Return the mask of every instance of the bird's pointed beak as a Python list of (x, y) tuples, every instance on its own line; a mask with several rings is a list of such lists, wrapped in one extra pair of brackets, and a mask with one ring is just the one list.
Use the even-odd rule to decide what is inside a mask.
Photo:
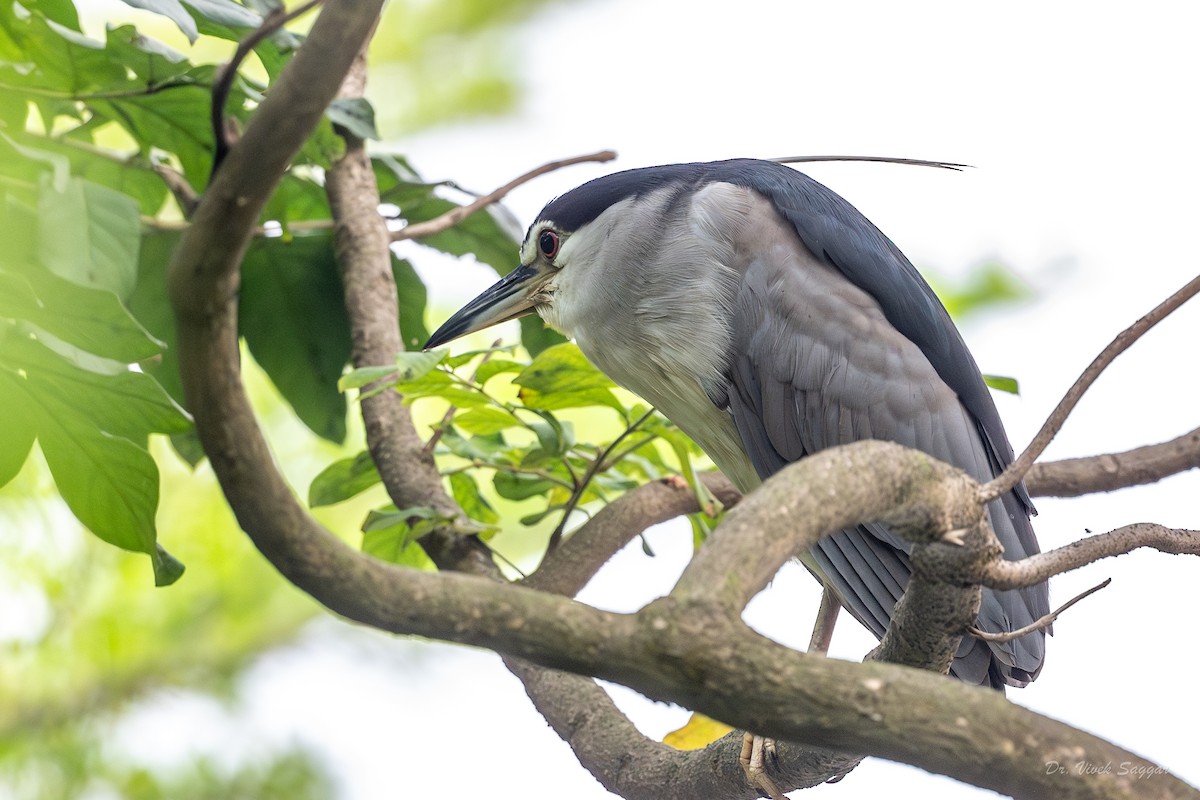
[(470, 333), (531, 313), (538, 304), (545, 302), (548, 298), (540, 291), (550, 276), (549, 272), (536, 266), (521, 265), (459, 310), (436, 331), (425, 344), (423, 349), (427, 350), (438, 347)]

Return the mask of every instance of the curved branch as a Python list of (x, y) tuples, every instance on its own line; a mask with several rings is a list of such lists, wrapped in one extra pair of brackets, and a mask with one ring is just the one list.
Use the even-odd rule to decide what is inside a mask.
[(1038, 584), (1049, 578), (1106, 558), (1125, 554), (1142, 547), (1149, 547), (1165, 553), (1200, 555), (1200, 531), (1175, 529), (1149, 523), (1135, 523), (1101, 534), (1090, 536), (1053, 550), (1028, 557), (1019, 561), (996, 560), (987, 566), (982, 577), (984, 585), (1001, 590), (1021, 588)]
[(1081, 397), (1113, 360), (1163, 319), (1200, 291), (1200, 277), (1198, 275), (1149, 312), (1119, 334), (1089, 365), (1067, 392), (1025, 450), (998, 476), (980, 488), (980, 500), (985, 503), (992, 501), (1009, 490), (1018, 483), (1057, 433)]
[(393, 241), (401, 241), (429, 236), (442, 232), (457, 224), (467, 217), (488, 206), (499, 201), (515, 188), (540, 176), (567, 166), (588, 162), (606, 162), (616, 158), (615, 151), (605, 150), (594, 153), (549, 162), (525, 173), (506, 184), (464, 206), (457, 207), (433, 219), (418, 223), (410, 224), (391, 234)]
[(1175, 474), (1200, 467), (1200, 427), (1173, 440), (1117, 453), (1034, 464), (1026, 477), (1026, 484), (1031, 496), (1073, 497), (1152, 483)]
[[(892, 443), (867, 441), (825, 450), (784, 467), (734, 507), (685, 570), (672, 594), (682, 599), (714, 598), (736, 615), (771, 580), (785, 562), (810, 549), (822, 535), (867, 521), (886, 521), (894, 531), (917, 543), (931, 542), (947, 532), (973, 527), (981, 519), (982, 507), (971, 495), (974, 484), (964, 473), (923, 454)], [(864, 461), (861, 456), (866, 450), (877, 454), (878, 462)]]
[[(568, 596), (576, 595), (608, 560), (638, 535), (651, 526), (700, 510), (694, 494), (688, 486), (668, 479), (645, 484), (624, 494), (598, 511), (592, 518), (571, 533), (556, 550), (548, 554), (539, 568), (521, 583), (527, 586)], [(721, 473), (705, 473), (699, 477), (709, 491), (727, 507), (733, 507), (742, 496)]]

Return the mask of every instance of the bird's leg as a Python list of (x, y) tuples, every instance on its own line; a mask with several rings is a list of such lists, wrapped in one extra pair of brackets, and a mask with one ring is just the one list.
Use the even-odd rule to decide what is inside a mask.
[(743, 742), (739, 762), (750, 785), (764, 792), (773, 800), (787, 800), (767, 773), (765, 762), (767, 758), (775, 759), (774, 741), (746, 732), (743, 736)]
[[(743, 733), (743, 742), (739, 762), (750, 784), (766, 793), (773, 800), (780, 800), (783, 796), (774, 782), (767, 774), (767, 762), (774, 766), (777, 757), (775, 740), (748, 733)], [(807, 649), (810, 654), (823, 654), (827, 652), (841, 607), (840, 600), (827, 585), (823, 591), (821, 602)]]
[(818, 613), (815, 621), (807, 652), (811, 654), (825, 654), (829, 648), (833, 632), (841, 607), (840, 601), (831, 588), (825, 585)]

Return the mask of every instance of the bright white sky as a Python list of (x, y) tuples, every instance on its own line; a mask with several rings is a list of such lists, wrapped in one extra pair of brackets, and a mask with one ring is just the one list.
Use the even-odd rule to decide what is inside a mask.
[[(1194, 232), (1200, 219), (1197, 97), (1199, 6), (1181, 3), (1009, 2), (999, 6), (954, 2), (856, 3), (599, 0), (565, 5), (522, 26), (514, 35), (528, 88), (522, 111), (510, 120), (452, 128), (395, 143), (425, 173), (485, 191), (546, 160), (608, 147), (621, 153), (616, 164), (570, 168), (517, 190), (508, 204), (526, 225), (550, 197), (607, 171), (651, 164), (743, 156), (843, 153), (920, 157), (971, 163), (966, 173), (880, 165), (815, 165), (805, 170), (852, 200), (920, 266), (950, 276), (989, 257), (1004, 261), (1038, 293), (1036, 301), (971, 321), (964, 333), (984, 371), (1019, 377), (1023, 395), (998, 399), (1015, 446), (1022, 448), (1075, 377), (1114, 335), (1200, 271)], [(609, 798), (533, 711), (518, 684), (491, 653), (349, 633), (339, 635), (317, 637), (256, 667), (249, 680), (245, 742), (300, 740), (326, 753), (347, 799), (459, 797)], [(1059, 620), (1041, 679), (1009, 698), (1140, 751), (1197, 785), (1195, 721), (1200, 702), (1193, 685), (1197, 561), (1144, 552), (1094, 566), (1052, 582), (1057, 603), (1110, 576), (1112, 585)], [(1048, 455), (1062, 457), (1118, 450), (1175, 437), (1198, 425), (1200, 306), (1196, 300), (1134, 347), (1095, 385)], [(1200, 474), (1192, 472), (1149, 487), (1086, 500), (1039, 501), (1038, 533), (1045, 548), (1138, 520), (1196, 528)], [(688, 534), (670, 526), (651, 538), (660, 558), (625, 552), (585, 595), (590, 602), (628, 611), (670, 588), (687, 552)], [(813, 797), (995, 796), (875, 759)], [(806, 642), (817, 597), (814, 583), (797, 568), (786, 572), (752, 609), (754, 623), (781, 641)], [(495, 277), (490, 271), (473, 267), (433, 278), (435, 307), (446, 313)], [(622, 692), (620, 698), (650, 734), (659, 736), (684, 721), (684, 713)], [(834, 655), (858, 660), (875, 642), (846, 619), (834, 639)]]

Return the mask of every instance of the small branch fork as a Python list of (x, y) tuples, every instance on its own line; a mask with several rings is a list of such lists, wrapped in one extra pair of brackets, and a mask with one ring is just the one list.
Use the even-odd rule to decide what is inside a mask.
[(1055, 610), (1047, 614), (1030, 624), (1018, 629), (1002, 633), (996, 633), (986, 632), (974, 626), (967, 627), (968, 632), (973, 636), (982, 640), (1001, 643), (1012, 641), (1030, 633), (1049, 628), (1060, 615), (1072, 606), (1094, 593), (1105, 588), (1111, 584), (1111, 577), (1097, 585), (1079, 594)]
[[(548, 720), (588, 757), (588, 752), (616, 754), (588, 765), (610, 788), (627, 797), (750, 796), (730, 775), (713, 769), (709, 758), (741, 743), (722, 741), (694, 754), (678, 754), (628, 731), (619, 714), (590, 716), (568, 701), (600, 692), (594, 683), (561, 672), (574, 672), (618, 681), (659, 700), (678, 703), (780, 740), (780, 785), (791, 788), (823, 782), (858, 758), (788, 742), (821, 742), (825, 748), (898, 760), (1014, 796), (1183, 798), (1195, 791), (1133, 753), (980, 690), (887, 663), (855, 664), (808, 657), (763, 639), (740, 622), (740, 611), (793, 553), (810, 546), (826, 532), (871, 519), (888, 524), (914, 541), (914, 559), (925, 549), (946, 548), (941, 532), (972, 528), (982, 517), (978, 486), (954, 469), (896, 445), (868, 441), (819, 453), (780, 472), (732, 509), (670, 594), (631, 616), (604, 612), (531, 587), (557, 583), (549, 571), (578, 536), (615, 542), (600, 514), (577, 531), (524, 587), (494, 580), (494, 567), (446, 546), (440, 562), (481, 574), (425, 573), (384, 564), (346, 546), (311, 518), (277, 470), (245, 396), (239, 372), (236, 315), (237, 267), (262, 206), (291, 158), (330, 101), (377, 18), (379, 2), (328, 0), (308, 39), (275, 85), (201, 200), (170, 266), (170, 289), (179, 329), (179, 354), (185, 390), (205, 450), (243, 529), (286, 578), (337, 613), (380, 629), (484, 646), (525, 662), (527, 685)], [(1019, 562), (1000, 562), (983, 536), (969, 536), (957, 551), (981, 552), (956, 581), (1006, 587), (1036, 584), (1055, 571), (1144, 545), (1181, 553), (1200, 553), (1200, 532), (1137, 526), (1089, 539), (1083, 553), (1068, 547)], [(390, 488), (409, 503), (421, 491), (445, 493), (419, 456), (422, 442), (403, 440)], [(1045, 775), (1046, 759), (1062, 752), (1092, 763), (1129, 761), (1149, 768), (1134, 787), (1117, 774)], [(634, 498), (678, 502), (682, 491), (664, 484)], [(661, 506), (634, 515), (630, 501), (628, 525), (661, 513)], [(813, 487), (838, 487), (837, 504)], [(805, 759), (812, 770), (798, 777), (791, 768)], [(944, 641), (957, 641), (962, 629), (944, 631)], [(427, 485), (404, 472), (433, 476)], [(940, 583), (925, 587), (925, 595), (936, 596)], [(919, 654), (921, 663), (944, 653)], [(909, 592), (927, 579), (917, 574)], [(570, 688), (592, 687), (573, 697)]]
[(239, 42), (231, 59), (220, 67), (216, 72), (212, 95), (211, 118), (215, 144), (212, 174), (216, 173), (230, 150), (234, 139), (233, 131), (225, 117), (225, 108), (240, 66), (257, 45), (284, 26), (318, 6), (324, 0), (310, 0), (288, 12), (282, 5), (271, 10), (265, 17), (261, 25)]

